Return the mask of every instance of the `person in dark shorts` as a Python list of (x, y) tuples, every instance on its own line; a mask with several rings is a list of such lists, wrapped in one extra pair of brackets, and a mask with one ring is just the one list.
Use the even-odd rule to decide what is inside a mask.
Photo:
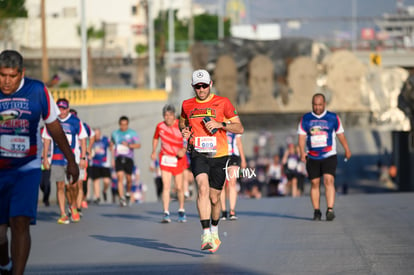
[(91, 152), (92, 156), (90, 170), (90, 177), (93, 182), (94, 198), (94, 202), (98, 205), (101, 201), (101, 179), (103, 182), (103, 201), (107, 202), (107, 191), (111, 183), (110, 157), (110, 153), (112, 149), (110, 141), (108, 137), (102, 134), (101, 130), (98, 128), (94, 128), (95, 136), (95, 141), (92, 147)]
[[(40, 122), (43, 121), (47, 130), (60, 148), (64, 157), (67, 161), (66, 177), (71, 178), (70, 185), (76, 183), (79, 176), (79, 169), (68, 141), (58, 119), (59, 110), (55, 103), (52, 95), (47, 89), (43, 82), (26, 77), (22, 54), (13, 50), (4, 50), (0, 54), (0, 148), (0, 273), (20, 275), (24, 273), (27, 261), (29, 257), (31, 244), (30, 225), (36, 224), (39, 187), (41, 176), (41, 155), (42, 151), (40, 131)], [(7, 234), (9, 227), (11, 232), (10, 247)]]
[[(331, 221), (335, 218), (334, 208), (335, 198), (335, 187), (334, 182), (337, 164), (336, 136), (345, 150), (345, 158), (349, 159), (351, 154), (341, 121), (337, 114), (326, 110), (326, 104), (325, 95), (318, 93), (312, 96), (312, 112), (306, 113), (301, 119), (298, 128), (298, 142), (300, 154), (300, 160), (306, 163), (306, 167), (311, 185), (310, 195), (314, 211), (314, 220), (321, 220), (320, 201), (320, 189), (321, 177), (323, 177), (327, 207), (326, 216), (326, 220)], [(307, 148), (307, 153), (304, 149)]]
[(244, 129), (236, 110), (228, 98), (215, 95), (211, 93), (212, 82), (209, 73), (205, 70), (195, 70), (192, 76), (192, 86), (195, 93), (195, 97), (183, 101), (179, 126), (191, 152), (191, 169), (198, 187), (198, 191), (197, 206), (203, 233), (201, 237), (201, 250), (208, 250), (213, 253), (217, 251), (221, 243), (218, 232), (218, 226), (221, 210), (220, 194), (225, 180), (226, 174), (225, 168), (229, 157), (226, 130), (238, 134), (242, 134)]
[[(131, 194), (132, 186), (132, 175), (134, 164), (134, 150), (140, 148), (141, 146), (140, 140), (138, 134), (133, 130), (129, 128), (129, 118), (125, 116), (121, 116), (119, 119), (119, 129), (112, 132), (111, 139), (112, 153), (113, 167), (115, 168), (118, 180), (118, 190), (120, 202), (120, 206), (127, 206), (129, 203)], [(127, 189), (125, 193), (124, 186), (124, 178), (126, 178)]]

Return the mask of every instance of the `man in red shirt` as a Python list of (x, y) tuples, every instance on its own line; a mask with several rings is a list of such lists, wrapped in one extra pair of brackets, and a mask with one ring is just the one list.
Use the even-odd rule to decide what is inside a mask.
[(218, 233), (218, 225), (221, 210), (220, 195), (226, 176), (226, 171), (229, 157), (226, 130), (238, 134), (242, 134), (244, 130), (243, 126), (234, 107), (228, 98), (222, 97), (211, 93), (212, 82), (209, 73), (205, 70), (195, 70), (192, 76), (192, 86), (195, 93), (195, 97), (183, 101), (180, 122), (180, 128), (185, 139), (188, 140), (188, 146), (191, 153), (191, 169), (198, 186), (198, 191), (197, 206), (203, 231), (201, 249), (210, 251), (214, 253), (219, 247), (221, 243)]

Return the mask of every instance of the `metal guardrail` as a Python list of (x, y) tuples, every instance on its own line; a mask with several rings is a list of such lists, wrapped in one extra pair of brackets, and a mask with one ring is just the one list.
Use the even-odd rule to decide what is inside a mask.
[(89, 105), (95, 105), (119, 103), (137, 102), (148, 101), (163, 101), (167, 100), (168, 96), (167, 92), (164, 90), (129, 89), (99, 88), (101, 89), (63, 89), (60, 88), (56, 89), (49, 89), (55, 100), (61, 98), (65, 98), (69, 101), (71, 105), (76, 105), (80, 106)]

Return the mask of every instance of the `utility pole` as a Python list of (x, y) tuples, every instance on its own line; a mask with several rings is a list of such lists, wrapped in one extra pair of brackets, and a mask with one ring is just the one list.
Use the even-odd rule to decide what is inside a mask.
[(46, 24), (45, 5), (45, 1), (47, 0), (41, 0), (41, 31), (42, 51), (42, 81), (46, 84), (49, 80), (49, 73), (48, 58), (47, 43)]
[(351, 46), (352, 44), (352, 49), (353, 53), (356, 49), (357, 37), (357, 0), (352, 0), (352, 39)]
[(194, 43), (194, 21), (193, 4), (193, 0), (190, 0), (190, 19), (188, 31), (188, 35), (189, 47), (191, 47)]
[(148, 33), (149, 37), (148, 41), (149, 47), (149, 71), (150, 89), (154, 89), (156, 88), (155, 75), (155, 54), (154, 23), (152, 17), (152, 7), (153, 3), (151, 2), (154, 0), (149, 0), (147, 1), (148, 9), (148, 18), (147, 16), (148, 23), (147, 21), (148, 27)]
[(86, 89), (88, 86), (88, 73), (87, 54), (87, 38), (86, 19), (86, 15), (85, 0), (80, 0), (81, 2), (81, 73), (82, 89)]
[(174, 1), (170, 0), (170, 5), (168, 11), (168, 59), (166, 71), (167, 73), (165, 87), (166, 85), (166, 91), (168, 92), (172, 92), (173, 87), (172, 82), (172, 69), (174, 61), (175, 41), (175, 32), (174, 28), (175, 23), (174, 16), (173, 2)]
[(223, 13), (224, 15), (223, 8), (224, 10), (223, 4), (223, 0), (218, 0), (218, 40), (221, 41), (224, 37), (224, 30)]

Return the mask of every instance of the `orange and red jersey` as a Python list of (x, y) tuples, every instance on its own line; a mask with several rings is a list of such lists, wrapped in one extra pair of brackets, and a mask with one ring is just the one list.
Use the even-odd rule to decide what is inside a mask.
[(205, 117), (209, 117), (219, 122), (227, 121), (238, 117), (236, 110), (228, 98), (212, 94), (207, 100), (201, 101), (196, 98), (196, 97), (183, 101), (181, 113), (181, 118), (188, 121), (192, 132), (192, 137), (189, 142), (189, 143), (193, 145), (197, 151), (200, 151), (196, 148), (201, 148), (202, 142), (210, 143), (213, 137), (215, 155), (213, 157), (220, 157), (229, 155), (227, 141), (226, 130), (220, 128), (215, 134), (211, 134), (204, 125), (203, 118)]

